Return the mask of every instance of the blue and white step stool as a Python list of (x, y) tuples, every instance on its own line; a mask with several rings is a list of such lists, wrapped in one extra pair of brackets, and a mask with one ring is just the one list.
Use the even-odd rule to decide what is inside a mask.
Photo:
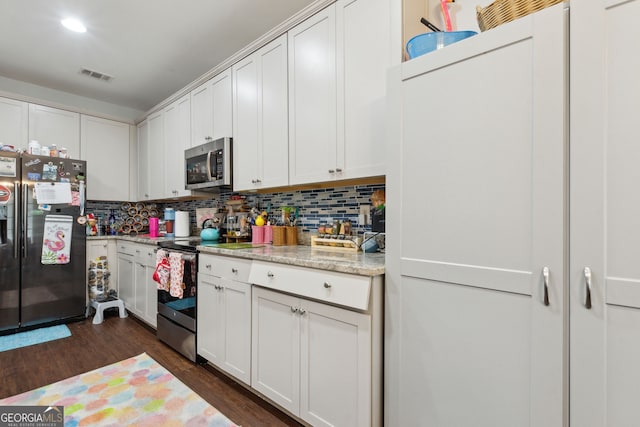
[(103, 311), (108, 308), (119, 307), (119, 318), (126, 318), (127, 315), (123, 301), (119, 299), (115, 298), (109, 298), (108, 300), (101, 302), (91, 300), (90, 304), (96, 311), (92, 324), (101, 324), (104, 319)]

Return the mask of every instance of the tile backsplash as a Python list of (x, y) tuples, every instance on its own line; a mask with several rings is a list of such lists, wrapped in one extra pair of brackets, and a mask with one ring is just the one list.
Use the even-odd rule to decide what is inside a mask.
[[(366, 226), (358, 223), (360, 207), (364, 205), (371, 206), (371, 194), (377, 190), (385, 190), (385, 184), (370, 184), (368, 185), (356, 185), (340, 187), (257, 194), (255, 193), (243, 194), (247, 205), (266, 211), (270, 205), (272, 214), (279, 217), (282, 206), (290, 206), (297, 207), (299, 211), (298, 225), (301, 233), (303, 242), (308, 242), (310, 232), (315, 232), (320, 223), (331, 223), (336, 219), (341, 221), (350, 220), (358, 233), (370, 230), (370, 225)], [(230, 198), (232, 192), (222, 192), (210, 199), (193, 201), (156, 203), (161, 218), (163, 208), (173, 208), (177, 210), (189, 211), (192, 228), (196, 227), (195, 208), (207, 208), (224, 207), (225, 202)], [(118, 215), (125, 215), (121, 208), (123, 203), (115, 202), (108, 202), (88, 201), (86, 210), (106, 220), (111, 209), (115, 210)]]

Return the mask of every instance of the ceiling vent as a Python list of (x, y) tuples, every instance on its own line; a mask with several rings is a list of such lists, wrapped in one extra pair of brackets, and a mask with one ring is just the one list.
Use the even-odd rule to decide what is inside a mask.
[(100, 80), (102, 80), (108, 82), (112, 80), (114, 76), (112, 76), (92, 70), (86, 68), (82, 68), (80, 71), (81, 74)]

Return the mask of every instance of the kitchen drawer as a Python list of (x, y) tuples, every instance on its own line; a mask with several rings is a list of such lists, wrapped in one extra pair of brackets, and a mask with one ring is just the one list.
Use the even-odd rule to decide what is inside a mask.
[(243, 282), (248, 282), (252, 261), (247, 259), (236, 258), (230, 257), (200, 254), (199, 261), (199, 271), (202, 273), (238, 281)]
[(361, 310), (368, 310), (371, 285), (371, 278), (367, 276), (361, 276), (334, 272), (302, 267), (292, 266), (266, 262), (254, 261), (249, 278), (250, 283), (308, 298)]
[(118, 254), (122, 254), (135, 255), (136, 253), (137, 244), (124, 241), (121, 240), (117, 242), (117, 252)]

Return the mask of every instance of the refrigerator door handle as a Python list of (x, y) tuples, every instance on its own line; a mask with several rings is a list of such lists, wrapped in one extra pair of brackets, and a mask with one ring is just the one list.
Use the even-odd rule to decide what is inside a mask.
[(26, 259), (27, 257), (27, 229), (28, 223), (27, 219), (28, 215), (28, 192), (29, 184), (23, 183), (22, 193), (23, 201), (22, 228), (23, 231), (22, 236), (23, 258)]
[(19, 250), (20, 244), (19, 240), (20, 218), (19, 214), (20, 206), (20, 201), (19, 197), (20, 193), (20, 184), (16, 181), (14, 184), (14, 240), (13, 238), (14, 246), (14, 258), (19, 258)]

